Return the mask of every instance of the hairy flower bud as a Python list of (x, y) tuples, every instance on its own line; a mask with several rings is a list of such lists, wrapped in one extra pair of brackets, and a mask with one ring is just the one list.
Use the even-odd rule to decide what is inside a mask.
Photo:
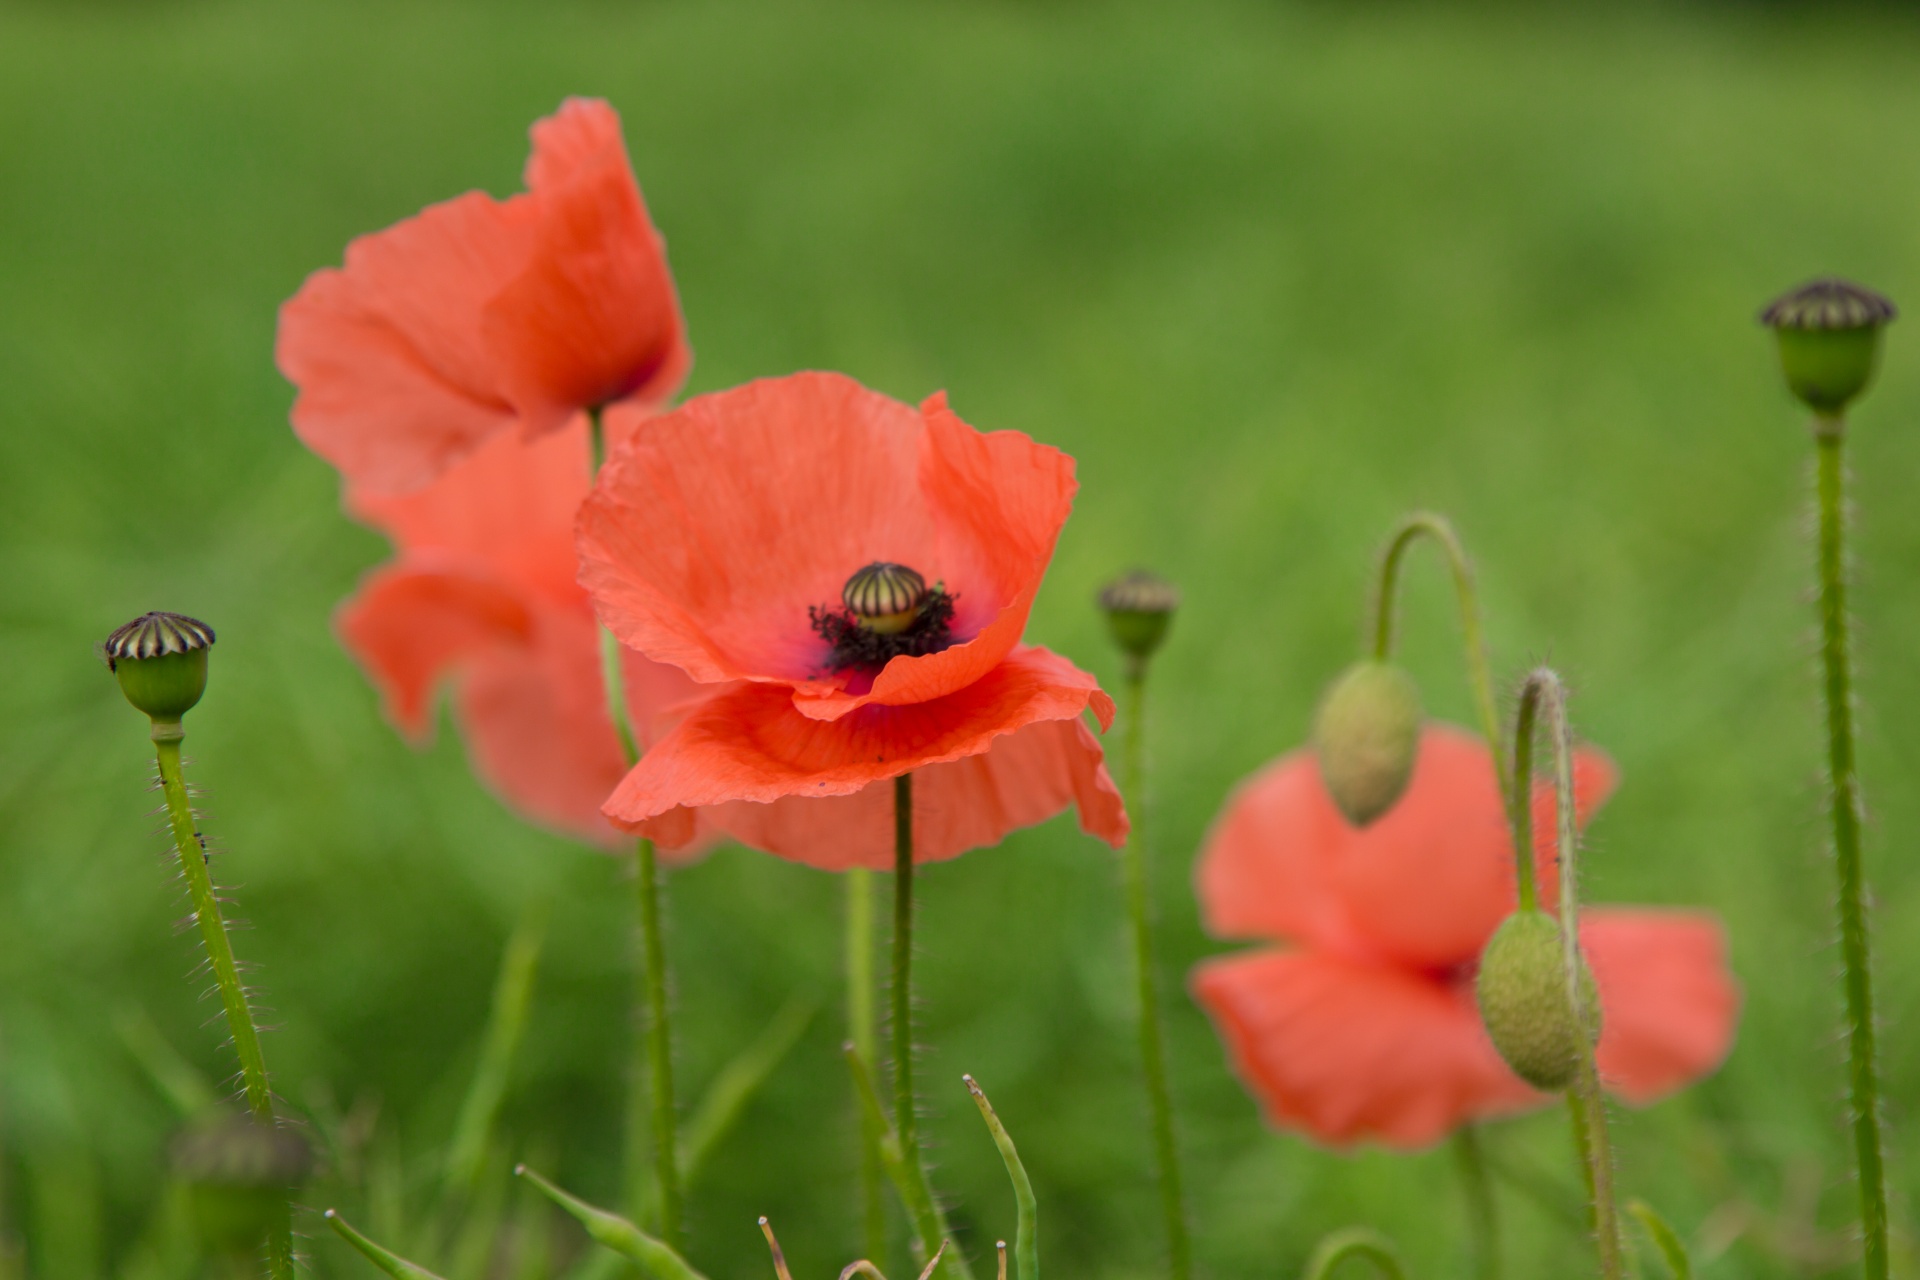
[(215, 640), (214, 629), (195, 619), (174, 613), (150, 612), (116, 629), (101, 646), (101, 653), (130, 703), (157, 721), (176, 722), (200, 700), (206, 686), (208, 650)]
[(252, 1253), (287, 1210), (288, 1196), (311, 1172), (312, 1154), (307, 1142), (293, 1131), (262, 1122), (247, 1114), (223, 1113), (183, 1131), (172, 1143), (169, 1154), (173, 1176), (185, 1187), (194, 1227), (210, 1252), (229, 1254)]
[(1105, 615), (1113, 641), (1134, 663), (1144, 662), (1164, 643), (1173, 615), (1180, 602), (1180, 592), (1173, 584), (1142, 570), (1135, 570), (1103, 586), (1097, 597), (1098, 605)]
[(1773, 301), (1760, 315), (1761, 322), (1776, 331), (1783, 371), (1793, 394), (1821, 416), (1836, 415), (1869, 384), (1878, 362), (1881, 330), (1898, 312), (1886, 297), (1848, 281), (1830, 278), (1811, 282)]
[(1356, 826), (1366, 826), (1387, 812), (1397, 802), (1409, 782), (1417, 754), (1423, 712), (1418, 687), (1403, 669), (1383, 661), (1362, 661), (1345, 670), (1325, 693), (1315, 717), (1312, 738), (1325, 784), (1338, 809)]
[(1565, 974), (1563, 936), (1556, 919), (1538, 910), (1519, 910), (1499, 926), (1482, 953), (1475, 989), (1481, 1015), (1493, 1044), (1516, 1075), (1539, 1090), (1556, 1091), (1570, 1087), (1577, 1073), (1581, 1054), (1597, 1041), (1600, 1025), (1598, 995), (1590, 972), (1582, 962), (1579, 978), (1586, 1044), (1578, 1038)]

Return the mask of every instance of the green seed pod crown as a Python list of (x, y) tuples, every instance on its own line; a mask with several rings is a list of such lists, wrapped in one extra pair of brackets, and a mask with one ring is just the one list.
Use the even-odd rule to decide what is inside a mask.
[(1760, 322), (1775, 330), (1784, 374), (1794, 395), (1822, 416), (1837, 414), (1869, 385), (1878, 361), (1881, 329), (1898, 315), (1895, 307), (1885, 296), (1848, 281), (1830, 278), (1814, 281), (1778, 298), (1761, 312)]
[(116, 629), (101, 646), (102, 655), (132, 705), (156, 720), (177, 721), (200, 700), (207, 682), (207, 652), (216, 637), (209, 625), (184, 615), (151, 611)]
[(1423, 714), (1418, 687), (1403, 669), (1381, 661), (1362, 661), (1345, 670), (1327, 690), (1316, 713), (1312, 738), (1325, 784), (1338, 809), (1356, 826), (1366, 826), (1387, 812), (1406, 790), (1416, 758)]
[(1520, 910), (1503, 922), (1483, 950), (1476, 986), (1478, 1004), (1491, 1040), (1511, 1069), (1527, 1083), (1547, 1092), (1569, 1088), (1577, 1074), (1581, 1053), (1597, 1041), (1600, 1023), (1598, 996), (1590, 973), (1583, 962), (1580, 973), (1582, 1014), (1586, 1033), (1584, 1047), (1578, 1039), (1565, 975), (1562, 931), (1554, 918), (1539, 910)]
[(843, 601), (848, 610), (866, 627), (882, 634), (897, 634), (911, 625), (929, 594), (924, 578), (910, 567), (888, 562), (874, 562), (855, 572), (843, 587)]
[(1164, 642), (1174, 613), (1180, 602), (1180, 591), (1172, 584), (1146, 571), (1136, 570), (1107, 584), (1097, 595), (1097, 604), (1106, 617), (1110, 633), (1116, 645), (1133, 660), (1142, 661), (1155, 653)]

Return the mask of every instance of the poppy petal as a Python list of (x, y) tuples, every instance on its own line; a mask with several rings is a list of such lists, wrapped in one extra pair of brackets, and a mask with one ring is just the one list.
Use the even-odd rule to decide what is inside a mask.
[(396, 495), (349, 487), (346, 504), (351, 515), (382, 530), (408, 555), (442, 554), (467, 560), (505, 584), (587, 615), (585, 597), (575, 580), (577, 568), (572, 535), (573, 519), (588, 490), (590, 465), (585, 418), (578, 415), (570, 428), (529, 442), (515, 432), (500, 433), (421, 488)]
[(1582, 913), (1581, 940), (1601, 998), (1603, 1021), (1596, 1062), (1608, 1088), (1633, 1104), (1645, 1104), (1713, 1072), (1729, 1053), (1738, 1019), (1740, 992), (1727, 965), (1725, 933), (1716, 918), (1700, 912), (1598, 908)]
[[(622, 642), (710, 682), (740, 679), (787, 684), (806, 715), (829, 721), (868, 704), (906, 705), (953, 693), (996, 665), (1015, 644), (1071, 500), (1071, 460), (1012, 431), (982, 435), (952, 416), (936, 397), (924, 414), (836, 374), (804, 373), (700, 397), (661, 417), (609, 464), (581, 514), (582, 581)], [(935, 655), (896, 658), (871, 682), (826, 672), (828, 650), (809, 622), (812, 607), (837, 607), (847, 576), (875, 560), (906, 564), (955, 595), (955, 632), (968, 638)]]
[[(994, 739), (985, 752), (915, 770), (913, 777), (915, 861), (942, 861), (974, 849), (994, 846), (1012, 831), (1042, 822), (1075, 805), (1082, 830), (1116, 847), (1124, 843), (1129, 823), (1119, 794), (1106, 769), (1099, 743), (1081, 719), (1041, 721)], [(680, 809), (673, 814), (695, 813), (740, 843), (824, 870), (891, 869), (894, 864), (894, 789), (878, 782), (850, 795), (824, 797), (790, 796), (767, 803), (737, 801), (695, 811)]]
[[(867, 704), (900, 705), (932, 699), (968, 684), (1002, 659), (1018, 644), (1077, 487), (1072, 458), (1012, 430), (982, 434), (953, 414), (941, 392), (920, 406), (927, 425), (927, 446), (921, 461), (920, 486), (934, 515), (937, 544), (936, 562), (952, 581), (990, 586), (990, 598), (1005, 602), (970, 642), (933, 655), (894, 658), (863, 694), (831, 685), (807, 685), (796, 691), (795, 704), (808, 716), (830, 720)], [(957, 621), (962, 631), (974, 630), (962, 615)]]
[(503, 392), (518, 410), (529, 436), (559, 429), (580, 409), (636, 397), (652, 406), (666, 402), (683, 382), (692, 362), (662, 240), (651, 222), (628, 160), (616, 112), (604, 101), (574, 98), (532, 128), (533, 150), (526, 176), (537, 218), (533, 248), (522, 271), (485, 304), (481, 328)]
[(431, 731), (432, 693), (438, 682), (474, 657), (505, 647), (530, 645), (535, 627), (532, 615), (518, 595), (492, 579), (461, 571), (394, 564), (373, 571), (342, 606), (336, 620), (342, 639), (381, 692), (388, 716), (406, 735), (418, 742)]
[(1402, 1150), (1429, 1146), (1466, 1121), (1523, 1111), (1547, 1101), (1512, 1075), (1486, 1037), (1469, 991), (1414, 972), (1356, 962), (1317, 952), (1267, 950), (1204, 962), (1193, 975), (1194, 994), (1211, 1015), (1241, 1078), (1276, 1127), (1299, 1130), (1323, 1143), (1339, 1146), (1370, 1139)]
[(291, 417), (298, 437), (361, 488), (392, 492), (416, 487), (517, 420), (513, 408), (498, 392), (480, 322), (481, 310), (493, 294), (522, 271), (535, 236), (536, 215), (524, 196), (500, 203), (481, 193), (469, 193), (349, 244), (343, 269), (318, 270), (281, 309), (276, 344), (276, 363), (298, 390)]
[[(1406, 794), (1392, 810), (1364, 830), (1351, 831), (1333, 871), (1356, 925), (1385, 954), (1410, 964), (1443, 968), (1475, 961), (1483, 944), (1516, 903), (1511, 838), (1489, 750), (1480, 736), (1447, 725), (1433, 725), (1423, 732), (1419, 757)], [(1543, 902), (1551, 908), (1557, 886), (1554, 854), (1556, 812), (1550, 783), (1540, 778), (1532, 788), (1537, 869)], [(1575, 749), (1576, 816), (1583, 822), (1611, 790), (1617, 773), (1603, 754), (1585, 747)]]
[[(916, 850), (918, 860), (948, 857), (1077, 802), (1086, 828), (1115, 844), (1125, 841), (1125, 817), (1090, 734), (1039, 733), (1008, 743), (1033, 727), (1060, 722), (1074, 724), (1089, 707), (1105, 722), (1113, 708), (1091, 677), (1045, 649), (1024, 648), (959, 693), (908, 708), (870, 707), (830, 723), (811, 719), (796, 711), (785, 688), (747, 683), (702, 702), (626, 776), (605, 806), (614, 823), (670, 840), (675, 832), (657, 821), (677, 809), (727, 805), (717, 820), (753, 843), (816, 865), (890, 865), (892, 842), (889, 814), (891, 788), (873, 788), (878, 797), (839, 807), (841, 820), (819, 798), (852, 796), (909, 770), (927, 777), (924, 838)], [(789, 809), (762, 817), (744, 814), (739, 802), (765, 806), (788, 797), (807, 797), (811, 812)], [(839, 836), (843, 851), (822, 849), (836, 819), (856, 824)], [(969, 769), (950, 766), (998, 750), (1000, 760)]]

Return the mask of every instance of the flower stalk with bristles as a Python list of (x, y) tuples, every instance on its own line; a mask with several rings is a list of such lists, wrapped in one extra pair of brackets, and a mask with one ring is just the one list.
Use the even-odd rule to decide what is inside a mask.
[[(182, 768), (183, 716), (201, 700), (208, 678), (208, 653), (216, 638), (212, 628), (192, 617), (152, 611), (114, 630), (100, 649), (129, 703), (149, 716), (157, 766), (171, 833), (240, 1067), (247, 1109), (261, 1126), (275, 1125), (273, 1099), (257, 1028), (209, 871), (206, 845), (198, 829)], [(291, 1232), (283, 1196), (282, 1209), (268, 1234), (269, 1273), (277, 1280), (293, 1275)]]
[(1146, 838), (1144, 735), (1145, 689), (1150, 660), (1164, 642), (1180, 599), (1177, 587), (1141, 570), (1109, 583), (1097, 597), (1111, 636), (1123, 653), (1125, 698), (1123, 754), (1124, 791), (1134, 818), (1122, 855), (1134, 958), (1140, 1055), (1147, 1091), (1170, 1269), (1173, 1280), (1186, 1280), (1192, 1271), (1190, 1234), (1184, 1197), (1154, 956), (1150, 856)]
[(1778, 299), (1764, 310), (1760, 319), (1776, 332), (1783, 371), (1790, 389), (1812, 412), (1817, 469), (1819, 607), (1828, 746), (1828, 802), (1836, 866), (1849, 1060), (1848, 1101), (1854, 1139), (1861, 1216), (1863, 1271), (1868, 1280), (1885, 1280), (1889, 1273), (1889, 1229), (1879, 1097), (1875, 1019), (1861, 834), (1862, 811), (1853, 719), (1852, 645), (1846, 597), (1847, 577), (1845, 469), (1846, 407), (1868, 387), (1878, 361), (1882, 328), (1897, 315), (1893, 304), (1879, 294), (1844, 280), (1817, 280)]

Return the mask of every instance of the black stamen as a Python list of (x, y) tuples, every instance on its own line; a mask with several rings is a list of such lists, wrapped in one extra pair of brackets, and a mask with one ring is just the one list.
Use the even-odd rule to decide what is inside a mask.
[(954, 642), (952, 631), (955, 596), (936, 584), (927, 594), (915, 619), (903, 630), (888, 635), (865, 626), (852, 611), (843, 606), (809, 606), (812, 629), (828, 642), (831, 649), (825, 666), (832, 672), (855, 670), (876, 673), (895, 656), (924, 656), (942, 651)]

